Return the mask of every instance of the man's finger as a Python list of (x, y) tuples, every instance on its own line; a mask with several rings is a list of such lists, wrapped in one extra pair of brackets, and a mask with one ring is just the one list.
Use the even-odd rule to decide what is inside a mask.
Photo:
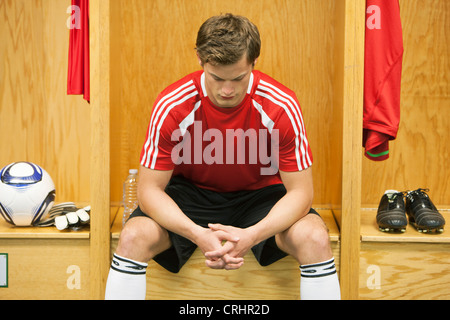
[(228, 254), (225, 254), (222, 259), (225, 263), (226, 265), (241, 264), (244, 262), (244, 258), (242, 257), (233, 257)]
[(225, 262), (221, 259), (214, 260), (208, 259), (206, 259), (205, 262), (206, 266), (213, 269), (223, 269), (225, 266)]
[(233, 244), (229, 242), (226, 242), (222, 247), (216, 250), (211, 251), (207, 252), (204, 253), (204, 256), (209, 259), (221, 258), (231, 250), (234, 248)]
[(240, 268), (244, 263), (244, 259), (242, 258), (234, 258), (230, 256), (226, 255), (223, 259), (206, 259), (205, 264), (209, 267), (213, 269), (219, 269), (234, 270)]
[(228, 241), (235, 242), (239, 241), (239, 237), (236, 236), (229, 233), (225, 231), (216, 231), (218, 235), (220, 240), (226, 240)]
[(217, 223), (216, 224), (210, 223), (209, 222), (208, 226), (211, 230), (216, 231), (217, 231), (221, 230), (227, 232), (231, 232), (232, 230), (232, 228), (228, 226)]
[(240, 268), (244, 264), (243, 260), (241, 263), (235, 264), (226, 264), (224, 267), (224, 269), (229, 270), (235, 270)]

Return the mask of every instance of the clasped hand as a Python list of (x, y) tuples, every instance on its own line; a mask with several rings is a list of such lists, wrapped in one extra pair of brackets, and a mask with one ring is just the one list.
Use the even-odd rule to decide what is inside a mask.
[(203, 246), (198, 245), (201, 248), (206, 259), (206, 265), (211, 268), (216, 269), (221, 269), (232, 270), (240, 268), (244, 262), (244, 256), (254, 244), (250, 233), (245, 229), (238, 228), (219, 224), (208, 224), (209, 230), (207, 237), (204, 238), (205, 241)]

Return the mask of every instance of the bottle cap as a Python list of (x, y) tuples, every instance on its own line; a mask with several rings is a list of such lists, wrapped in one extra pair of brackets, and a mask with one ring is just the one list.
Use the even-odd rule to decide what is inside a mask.
[(137, 174), (138, 172), (138, 170), (136, 169), (129, 169), (129, 173), (132, 174)]

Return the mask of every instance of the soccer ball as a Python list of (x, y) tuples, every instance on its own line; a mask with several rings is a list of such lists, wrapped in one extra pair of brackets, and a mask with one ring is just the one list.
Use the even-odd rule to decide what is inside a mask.
[(20, 226), (28, 226), (37, 224), (40, 220), (44, 220), (47, 216), (54, 203), (55, 195), (55, 189), (54, 184), (49, 174), (39, 166), (30, 162), (14, 162), (4, 167), (0, 173), (0, 213), (7, 222), (13, 225)]

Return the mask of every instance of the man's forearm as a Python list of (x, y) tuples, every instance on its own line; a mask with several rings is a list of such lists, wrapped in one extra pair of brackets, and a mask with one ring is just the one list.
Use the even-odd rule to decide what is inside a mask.
[(140, 193), (139, 202), (141, 210), (148, 215), (160, 225), (164, 228), (182, 236), (194, 242), (198, 233), (203, 228), (197, 225), (184, 214), (173, 200), (162, 190), (158, 188), (146, 188), (146, 190)]
[(267, 216), (262, 220), (256, 224), (246, 229), (248, 232), (252, 233), (256, 244), (286, 230), (308, 213), (312, 204), (312, 200), (310, 196), (297, 190), (286, 193), (273, 207)]
[(287, 192), (272, 208), (267, 216), (258, 223), (248, 229), (256, 239), (257, 243), (279, 233), (283, 232), (294, 224), (308, 213), (312, 204), (314, 194), (313, 189), (313, 181), (311, 167), (301, 171), (288, 172), (280, 171), (280, 176), (286, 188)]

